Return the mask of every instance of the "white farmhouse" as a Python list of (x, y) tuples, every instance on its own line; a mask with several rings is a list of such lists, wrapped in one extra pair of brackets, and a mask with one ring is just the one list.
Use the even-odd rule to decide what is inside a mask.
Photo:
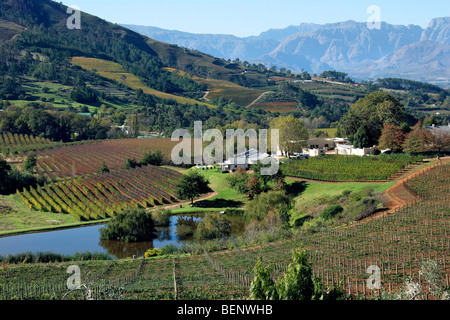
[(259, 153), (259, 151), (255, 149), (251, 149), (247, 151), (239, 154), (238, 154), (222, 163), (218, 163), (222, 170), (233, 172), (237, 170), (237, 169), (241, 169), (248, 170), (250, 166), (256, 164), (257, 162), (270, 157), (268, 153)]

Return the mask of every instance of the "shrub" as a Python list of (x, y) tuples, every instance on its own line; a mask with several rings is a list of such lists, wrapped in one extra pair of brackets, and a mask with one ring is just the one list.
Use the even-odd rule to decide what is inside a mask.
[(162, 151), (158, 150), (154, 150), (156, 151), (150, 151), (143, 156), (140, 163), (142, 165), (148, 165), (161, 166), (163, 162), (164, 158)]
[(153, 236), (154, 223), (151, 214), (144, 209), (134, 209), (127, 209), (120, 213), (114, 216), (105, 228), (100, 229), (101, 238), (105, 240), (111, 240), (131, 242), (135, 242), (151, 240)]
[(194, 234), (194, 238), (198, 240), (208, 240), (218, 238), (228, 237), (231, 233), (231, 222), (221, 217), (211, 215), (207, 215), (203, 220), (199, 222), (196, 230)]
[(333, 205), (329, 206), (324, 210), (321, 212), (320, 217), (325, 220), (333, 219), (335, 216), (343, 212), (344, 210), (342, 206), (338, 205)]
[(178, 250), (178, 248), (172, 244), (168, 244), (161, 248), (161, 250), (163, 255), (168, 255), (176, 253)]
[(159, 227), (162, 226), (169, 226), (170, 224), (170, 220), (171, 212), (172, 211), (163, 209), (159, 209), (155, 211), (152, 211), (151, 214), (153, 219), (154, 225)]
[(270, 210), (274, 210), (278, 212), (284, 223), (289, 222), (289, 210), (291, 209), (292, 205), (291, 199), (284, 192), (270, 191), (269, 192), (260, 194), (253, 200), (248, 202), (247, 208), (245, 212), (245, 220), (248, 222), (254, 219), (261, 221), (263, 220)]
[(154, 249), (150, 249), (145, 252), (144, 257), (147, 258), (158, 256), (159, 256), (163, 255), (163, 251), (157, 248), (152, 248)]
[(311, 215), (300, 215), (302, 216), (295, 217), (293, 221), (293, 226), (297, 228), (300, 227), (302, 227), (304, 223), (313, 218)]

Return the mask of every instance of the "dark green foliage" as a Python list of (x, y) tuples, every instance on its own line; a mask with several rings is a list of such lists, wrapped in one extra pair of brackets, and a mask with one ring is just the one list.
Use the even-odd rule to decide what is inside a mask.
[(45, 181), (41, 178), (36, 178), (33, 174), (26, 170), (22, 171), (17, 170), (16, 168), (12, 168), (4, 159), (0, 159), (0, 194), (9, 194), (14, 193), (17, 189), (21, 189), (31, 187), (29, 186), (35, 187), (38, 185), (42, 185)]
[(262, 261), (262, 257), (259, 257), (255, 266), (253, 270), (255, 277), (251, 284), (250, 289), (250, 300), (278, 300), (279, 298), (276, 288), (275, 283), (271, 276), (272, 270), (269, 266), (265, 266)]
[(122, 212), (114, 216), (105, 228), (100, 229), (101, 239), (108, 240), (112, 240), (130, 242), (136, 242), (147, 241), (153, 239), (154, 224), (151, 213), (148, 212), (144, 209), (127, 209)]
[(298, 100), (299, 106), (306, 110), (312, 110), (316, 108), (321, 102), (317, 96), (313, 94), (308, 91), (301, 88), (299, 88)]
[(296, 217), (293, 222), (293, 225), (298, 228), (299, 227), (303, 226), (304, 223), (309, 220), (313, 219), (314, 218), (310, 215), (305, 215), (297, 217)]
[(94, 103), (98, 102), (98, 100), (97, 93), (92, 89), (85, 85), (83, 86), (77, 86), (72, 90), (70, 94), (70, 98), (74, 101), (81, 103)]
[(163, 164), (164, 157), (162, 152), (160, 150), (156, 150), (154, 151), (150, 151), (144, 155), (140, 163), (142, 165), (150, 165), (159, 166)]
[(333, 219), (335, 216), (343, 212), (344, 210), (342, 206), (335, 204), (337, 205), (331, 205), (321, 212), (320, 217), (324, 219), (325, 220)]
[(35, 168), (37, 164), (36, 154), (32, 153), (27, 156), (26, 160), (23, 165), (23, 170), (28, 172), (33, 173), (34, 166)]
[(210, 190), (208, 186), (210, 182), (198, 171), (192, 170), (187, 173), (178, 181), (177, 186), (177, 196), (181, 199), (189, 199), (193, 205), (194, 199), (202, 194), (209, 192)]
[(226, 180), (227, 182), (230, 187), (231, 188), (236, 190), (242, 194), (246, 194), (248, 192), (248, 188), (247, 183), (248, 185), (249, 176), (245, 170), (238, 169), (234, 174), (226, 176)]
[[(359, 139), (355, 141), (361, 145), (362, 136), (364, 136), (363, 145), (372, 146), (377, 144), (385, 124), (401, 125), (405, 121), (407, 117), (404, 111), (404, 107), (400, 103), (398, 99), (386, 92), (378, 91), (369, 94), (363, 98), (358, 100), (341, 119), (339, 124), (340, 128), (340, 133), (349, 138), (354, 144), (357, 133)], [(363, 126), (365, 132), (360, 131)]]
[(332, 81), (348, 83), (353, 83), (353, 81), (350, 77), (349, 78), (347, 73), (334, 71), (325, 71), (320, 74), (321, 79), (322, 78), (324, 78)]
[(103, 174), (103, 173), (107, 173), (111, 171), (110, 170), (107, 165), (106, 162), (103, 162), (101, 167), (100, 168), (99, 172)]
[(253, 220), (262, 221), (271, 210), (275, 211), (279, 214), (281, 219), (285, 223), (289, 221), (289, 211), (292, 206), (292, 200), (284, 192), (276, 191), (270, 191), (266, 193), (262, 193), (255, 197), (255, 199), (248, 202), (244, 216), (246, 221), (249, 222)]
[(224, 218), (218, 216), (212, 215), (207, 215), (204, 219), (199, 222), (196, 229), (194, 234), (194, 238), (198, 240), (209, 240), (219, 238), (225, 238), (230, 236), (231, 232), (231, 222)]
[(264, 265), (260, 256), (254, 268), (255, 277), (250, 286), (250, 300), (288, 300), (292, 301), (323, 300), (340, 300), (345, 298), (345, 293), (338, 287), (332, 288), (328, 293), (320, 278), (313, 276), (312, 267), (308, 259), (307, 251), (303, 249), (292, 250), (292, 262), (284, 274), (278, 281), (274, 281), (271, 276), (272, 270), (269, 266)]
[(125, 161), (125, 163), (124, 168), (128, 170), (129, 169), (139, 167), (141, 166), (141, 163), (139, 162), (134, 158), (130, 159), (128, 157)]
[(357, 131), (353, 137), (352, 141), (355, 148), (366, 148), (370, 147), (370, 143), (371, 139), (367, 129), (363, 124)]

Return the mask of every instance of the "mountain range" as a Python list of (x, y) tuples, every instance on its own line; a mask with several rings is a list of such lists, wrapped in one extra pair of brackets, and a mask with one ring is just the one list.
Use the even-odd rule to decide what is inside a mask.
[(306, 23), (281, 29), (272, 29), (255, 36), (241, 38), (232, 35), (212, 34), (196, 34), (179, 31), (166, 30), (155, 27), (132, 25), (122, 25), (125, 27), (159, 41), (174, 44), (190, 49), (194, 49), (220, 58), (233, 60), (238, 58), (253, 63), (262, 63), (268, 66), (284, 67), (294, 72), (306, 71), (318, 74), (326, 70), (335, 70), (347, 73), (355, 79), (362, 79), (396, 77), (433, 83), (446, 87), (450, 86), (450, 17), (434, 18), (426, 29), (416, 25), (394, 25), (382, 22), (379, 29), (369, 29), (366, 23), (351, 21), (321, 25)]

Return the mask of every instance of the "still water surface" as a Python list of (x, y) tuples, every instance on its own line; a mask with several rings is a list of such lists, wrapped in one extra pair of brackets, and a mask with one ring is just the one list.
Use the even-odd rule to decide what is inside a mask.
[[(9, 254), (15, 254), (29, 252), (52, 252), (67, 255), (71, 255), (80, 252), (102, 252), (107, 253), (117, 259), (131, 257), (134, 255), (137, 257), (142, 256), (149, 248), (161, 248), (166, 245), (171, 244), (177, 247), (181, 247), (185, 243), (192, 240), (188, 238), (186, 239), (181, 239), (177, 236), (176, 229), (177, 220), (183, 216), (172, 216), (170, 219), (170, 226), (157, 228), (158, 237), (149, 242), (129, 243), (116, 241), (100, 240), (100, 229), (106, 225), (99, 225), (47, 232), (28, 234), (0, 238), (0, 255), (5, 256)], [(188, 216), (196, 221), (201, 219), (202, 215)]]

